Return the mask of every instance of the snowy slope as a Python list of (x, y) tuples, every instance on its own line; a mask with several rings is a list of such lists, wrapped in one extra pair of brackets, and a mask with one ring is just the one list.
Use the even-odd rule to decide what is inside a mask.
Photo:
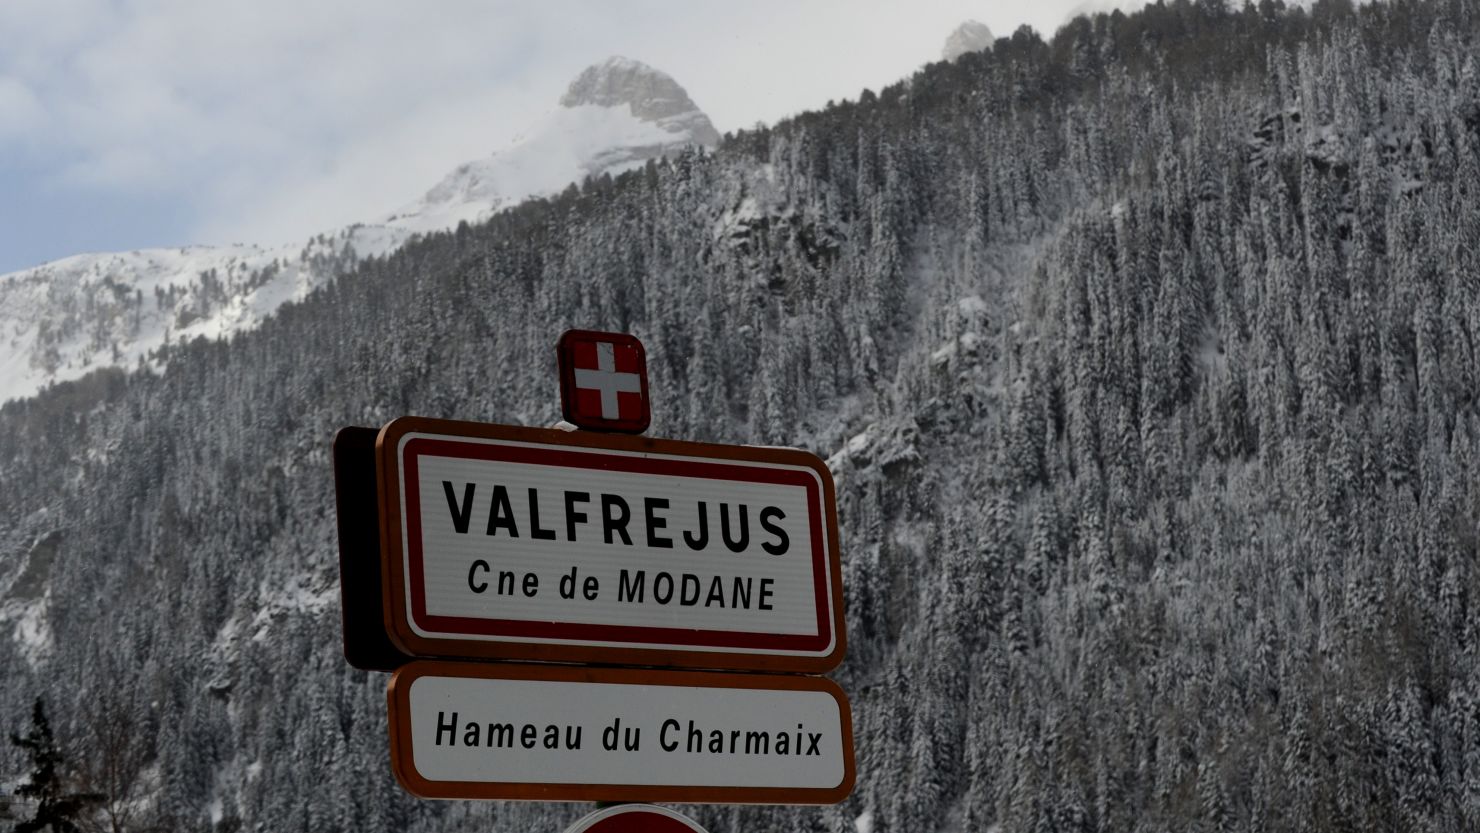
[(353, 227), (294, 246), (201, 246), (73, 256), (0, 278), (0, 401), (29, 396), (50, 383), (75, 379), (101, 367), (160, 366), (159, 348), (198, 337), (219, 338), (256, 326), (284, 302), (297, 300), (360, 257), (385, 252), (403, 242), (406, 235), (393, 235), (382, 229)]
[(305, 242), (278, 246), (202, 246), (74, 256), (0, 277), (0, 401), (31, 396), (49, 384), (78, 378), (101, 367), (160, 367), (162, 346), (201, 337), (221, 339), (256, 326), (282, 304), (299, 299), (364, 258), (387, 254), (416, 235), (454, 228), (461, 222), (475, 223), (529, 198), (554, 194), (588, 176), (615, 175), (693, 144), (715, 146), (719, 137), (709, 120), (670, 76), (634, 60), (613, 58), (584, 70), (572, 83), (558, 106), (509, 147), (456, 168), (423, 196), (382, 219), (318, 235)]
[(411, 232), (422, 232), (454, 227), (461, 221), (479, 222), (498, 210), (532, 197), (551, 195), (588, 176), (615, 175), (643, 164), (647, 159), (670, 154), (690, 145), (717, 146), (720, 137), (709, 120), (672, 78), (639, 62), (616, 56), (583, 71), (570, 85), (559, 106), (510, 147), (494, 155), (459, 166), (422, 197), (381, 221), (387, 228)]
[(624, 108), (587, 105), (551, 111), (534, 131), (503, 152), (459, 166), (421, 198), (383, 220), (387, 228), (409, 232), (424, 232), (454, 227), (461, 221), (478, 222), (529, 197), (553, 194), (591, 175), (616, 174), (641, 165), (649, 158), (694, 142), (686, 134), (672, 135), (655, 124), (636, 118)]

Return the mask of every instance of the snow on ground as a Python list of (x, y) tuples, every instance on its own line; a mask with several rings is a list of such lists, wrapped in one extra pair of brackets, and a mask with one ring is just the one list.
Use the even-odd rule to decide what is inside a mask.
[(33, 668), (52, 651), (52, 634), (47, 618), (49, 591), (43, 598), (26, 602), (11, 602), (0, 609), (0, 622), (13, 622), (13, 638), (20, 648), (22, 655)]
[(985, 300), (979, 295), (970, 295), (960, 299), (957, 303), (959, 311), (964, 315), (973, 315), (984, 314), (988, 310), (988, 306)]
[(261, 642), (267, 638), (275, 620), (288, 614), (318, 615), (338, 602), (339, 591), (337, 575), (326, 579), (306, 574), (299, 576), (285, 587), (271, 592), (263, 590), (262, 597), (248, 629), (254, 642)]
[(872, 439), (869, 431), (865, 430), (851, 437), (844, 446), (826, 459), (826, 464), (836, 477), (840, 474), (840, 470), (844, 463), (850, 459), (860, 457), (870, 445)]

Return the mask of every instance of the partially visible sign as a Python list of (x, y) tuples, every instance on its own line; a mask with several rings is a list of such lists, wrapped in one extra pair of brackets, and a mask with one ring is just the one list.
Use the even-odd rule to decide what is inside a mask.
[(707, 833), (696, 822), (670, 809), (648, 804), (625, 804), (598, 810), (577, 821), (566, 833)]
[(833, 481), (824, 462), (806, 452), (411, 418), (389, 422), (377, 439), (387, 631), (400, 650), (415, 656), (508, 659), (819, 673), (837, 667), (844, 653), (841, 574)]
[(396, 671), (389, 692), (392, 761), (397, 777), (408, 791), (423, 798), (712, 803), (824, 804), (839, 802), (851, 792), (855, 778), (851, 715), (845, 694), (827, 678), (506, 664), (415, 662)]
[(642, 344), (636, 337), (628, 334), (569, 329), (557, 343), (557, 351), (563, 415), (568, 422), (590, 430), (640, 434), (650, 425), (650, 411), (645, 354)]
[(332, 447), (340, 557), (341, 609), (344, 656), (351, 665), (362, 670), (391, 671), (411, 660), (389, 640), (384, 624), (380, 531), (377, 509), (375, 449), (378, 431), (372, 428), (346, 427), (336, 433)]

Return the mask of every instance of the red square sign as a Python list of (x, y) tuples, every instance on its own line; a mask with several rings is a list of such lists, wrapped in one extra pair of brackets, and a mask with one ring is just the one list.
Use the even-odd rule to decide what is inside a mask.
[(646, 430), (650, 421), (645, 354), (642, 344), (636, 337), (628, 334), (580, 330), (569, 330), (562, 335), (557, 346), (563, 415), (566, 420), (584, 429), (638, 434)]

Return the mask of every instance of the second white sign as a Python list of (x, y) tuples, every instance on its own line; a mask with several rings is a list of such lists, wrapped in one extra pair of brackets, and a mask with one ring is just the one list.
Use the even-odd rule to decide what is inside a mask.
[(836, 685), (823, 678), (459, 663), (414, 663), (397, 672), (390, 697), (394, 758), (398, 775), (410, 791), (428, 798), (534, 798), (550, 800), (623, 800), (742, 803), (830, 803), (848, 795), (853, 779), (851, 720), (846, 699)]

